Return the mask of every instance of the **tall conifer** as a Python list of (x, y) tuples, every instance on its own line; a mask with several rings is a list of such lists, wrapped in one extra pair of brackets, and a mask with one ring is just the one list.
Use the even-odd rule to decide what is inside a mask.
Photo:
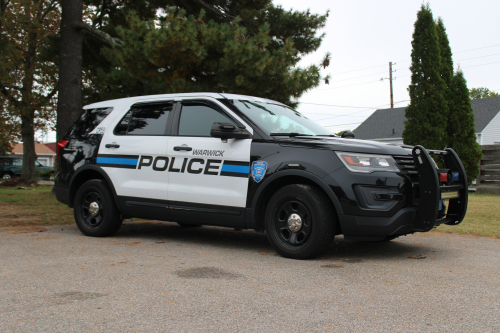
[(482, 151), (476, 140), (474, 116), (468, 89), (465, 78), (459, 69), (455, 74), (450, 89), (451, 94), (450, 107), (451, 112), (448, 118), (448, 147), (453, 148), (461, 159), (465, 169), (469, 183), (478, 177), (479, 171), (479, 166), (478, 162), (482, 157)]
[(414, 25), (415, 29), (413, 35), (412, 48), (412, 64), (410, 68), (412, 73), (411, 82), (409, 89), (411, 101), (405, 111), (406, 119), (403, 135), (404, 143), (414, 145), (418, 144), (430, 149), (443, 149), (446, 144), (446, 118), (447, 114), (446, 85), (440, 73), (442, 68), (438, 32), (429, 5), (423, 5), (417, 15), (417, 20)]

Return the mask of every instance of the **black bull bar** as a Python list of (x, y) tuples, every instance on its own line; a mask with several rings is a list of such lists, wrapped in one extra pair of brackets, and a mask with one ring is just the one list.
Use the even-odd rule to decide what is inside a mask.
[[(468, 184), (465, 170), (459, 158), (453, 149), (449, 148), (442, 150), (427, 150), (421, 146), (415, 146), (412, 150), (412, 154), (419, 177), (418, 193), (419, 199), (419, 206), (414, 223), (414, 231), (428, 231), (434, 227), (441, 224), (454, 225), (461, 223), (465, 216), (468, 202)], [(431, 155), (442, 155), (446, 168), (453, 172), (459, 172), (459, 179), (456, 184), (448, 185), (440, 185), (440, 181), (438, 177), (438, 171)], [(458, 193), (458, 196), (449, 199), (449, 204), (444, 217), (438, 219), (439, 213), (440, 200), (447, 197), (451, 193)]]

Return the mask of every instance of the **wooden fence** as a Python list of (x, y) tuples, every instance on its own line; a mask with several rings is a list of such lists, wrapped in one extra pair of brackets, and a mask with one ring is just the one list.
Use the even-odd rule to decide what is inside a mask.
[(494, 145), (482, 145), (481, 148), (483, 152), (483, 157), (480, 163), (480, 174), (477, 180), (477, 186), (500, 186), (500, 144)]

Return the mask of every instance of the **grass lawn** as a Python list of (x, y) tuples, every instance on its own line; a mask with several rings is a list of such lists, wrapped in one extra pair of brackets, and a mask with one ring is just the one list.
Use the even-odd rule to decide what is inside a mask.
[(456, 226), (452, 226), (442, 225), (436, 228), (433, 232), (438, 232), (473, 235), (484, 236), (496, 238), (500, 238), (500, 195), (490, 194), (469, 193), (469, 199), (467, 211), (464, 221), (460, 224)]
[[(74, 224), (73, 210), (57, 201), (55, 197), (51, 192), (51, 187), (47, 186), (39, 186), (37, 187), (27, 187), (29, 190), (24, 190), (0, 188), (0, 227), (25, 226), (63, 225)], [(469, 202), (467, 214), (463, 222), (457, 226), (450, 226), (442, 225), (432, 232), (438, 232), (464, 234), (500, 238), (500, 195), (471, 193), (469, 196)]]

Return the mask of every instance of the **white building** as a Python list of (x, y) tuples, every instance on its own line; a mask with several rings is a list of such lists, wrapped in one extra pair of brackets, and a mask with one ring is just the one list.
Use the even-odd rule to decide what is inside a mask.
[[(359, 126), (354, 131), (357, 139), (368, 139), (377, 141), (381, 141), (399, 144), (403, 144), (402, 134), (404, 129), (405, 114), (404, 112), (405, 108), (381, 109), (376, 111)], [(475, 118), (475, 127), (477, 140), (480, 145), (485, 145), (500, 144), (500, 97), (490, 97), (488, 98), (472, 100), (471, 103)]]

